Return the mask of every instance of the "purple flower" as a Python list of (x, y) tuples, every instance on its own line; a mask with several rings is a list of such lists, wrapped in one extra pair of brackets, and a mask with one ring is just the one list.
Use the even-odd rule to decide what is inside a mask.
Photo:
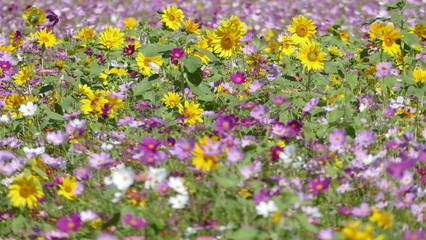
[(65, 166), (66, 164), (66, 160), (62, 160), (62, 157), (55, 158), (50, 156), (50, 155), (44, 153), (41, 155), (43, 163), (50, 166), (54, 168), (60, 168)]
[(423, 231), (421, 230), (417, 230), (415, 231), (414, 231), (410, 232), (412, 231), (405, 232), (402, 238), (402, 240), (418, 240), (425, 239), (425, 235)]
[(320, 175), (316, 177), (309, 179), (308, 182), (307, 191), (314, 194), (319, 194), (328, 189), (328, 188), (330, 184), (330, 178), (328, 178)]
[(256, 53), (257, 53), (257, 49), (255, 45), (251, 44), (246, 45), (243, 49), (243, 53), (248, 55), (252, 55)]
[(364, 217), (370, 215), (371, 211), (371, 210), (368, 204), (367, 203), (363, 203), (359, 206), (361, 207), (354, 207), (351, 212), (352, 215), (359, 217)]
[(357, 134), (355, 143), (359, 145), (360, 146), (368, 146), (372, 144), (375, 138), (375, 134), (374, 131), (370, 130), (367, 130)]
[(110, 163), (110, 154), (103, 152), (97, 154), (96, 153), (92, 154), (89, 154), (90, 158), (89, 161), (90, 166), (96, 169), (99, 169), (104, 165), (108, 163)]
[(0, 68), (4, 70), (9, 70), (11, 66), (10, 62), (6, 61), (0, 61)]
[(328, 229), (320, 229), (318, 232), (318, 239), (323, 240), (330, 240), (334, 238), (334, 230), (330, 228), (326, 228)]
[(236, 125), (237, 127), (238, 118), (233, 115), (234, 114), (228, 114), (220, 113), (215, 116), (216, 122), (216, 126), (215, 130), (219, 132), (219, 133), (223, 133), (227, 131), (231, 131)]
[(79, 214), (75, 213), (72, 213), (70, 218), (63, 216), (56, 222), (56, 226), (60, 231), (67, 232), (74, 232), (78, 231), (81, 227), (81, 220)]
[(138, 146), (138, 150), (139, 150), (145, 153), (150, 153), (154, 154), (158, 152), (157, 149), (160, 144), (161, 143), (154, 138), (152, 138), (145, 136), (142, 139), (142, 144)]
[(259, 121), (261, 123), (265, 124), (267, 123), (269, 118), (267, 115), (267, 114), (269, 110), (270, 109), (266, 106), (262, 105), (257, 105), (257, 106), (253, 108), (254, 109), (250, 112), (250, 116), (255, 119)]
[(301, 110), (304, 112), (310, 112), (314, 107), (318, 105), (319, 101), (319, 98), (313, 98), (307, 103), (306, 103), (305, 107)]
[(329, 141), (331, 145), (336, 146), (340, 146), (344, 145), (346, 141), (346, 137), (347, 135), (345, 131), (346, 130), (340, 129), (334, 129), (332, 133), (329, 136)]
[(271, 194), (269, 190), (267, 189), (261, 189), (259, 193), (253, 194), (253, 197), (255, 201), (255, 205), (257, 205), (264, 201), (266, 201), (270, 200), (271, 196)]
[(135, 45), (129, 44), (128, 46), (124, 48), (123, 53), (125, 56), (129, 56), (133, 54), (135, 51)]
[(243, 159), (244, 155), (243, 151), (240, 148), (234, 147), (230, 149), (229, 149), (227, 153), (227, 157), (230, 162), (234, 163), (239, 161)]
[(238, 85), (241, 84), (245, 83), (246, 78), (244, 74), (245, 73), (240, 72), (236, 72), (236, 73), (231, 74), (230, 79), (233, 83), (238, 84)]
[(63, 143), (64, 140), (65, 142), (66, 137), (65, 133), (62, 132), (62, 131), (59, 131), (55, 132), (47, 132), (46, 135), (46, 139), (49, 144), (55, 145), (59, 145)]
[(387, 76), (391, 73), (392, 63), (390, 62), (381, 62), (376, 65), (376, 68), (378, 72), (376, 74), (377, 77), (381, 77), (382, 78)]
[(131, 214), (125, 214), (122, 219), (124, 223), (132, 227), (132, 228), (136, 228), (136, 229), (144, 227), (148, 225), (148, 223), (143, 220), (143, 219), (139, 217), (135, 217)]
[(170, 54), (172, 55), (171, 59), (173, 60), (183, 58), (185, 54), (183, 50), (180, 48), (175, 48), (171, 50), (170, 49)]
[(177, 156), (179, 159), (183, 160), (188, 159), (191, 155), (192, 149), (193, 151), (195, 144), (195, 140), (191, 137), (186, 138), (188, 139), (182, 138), (173, 146), (173, 147), (170, 151), (173, 155)]
[(51, 230), (51, 231), (44, 233), (44, 237), (48, 240), (64, 240), (68, 238), (69, 236), (69, 234), (64, 232), (59, 232)]
[(89, 167), (84, 167), (86, 168), (77, 168), (74, 170), (74, 174), (78, 180), (86, 180), (92, 177), (92, 174)]
[(273, 103), (271, 104), (274, 104), (278, 106), (288, 101), (287, 100), (287, 99), (282, 96), (276, 96), (274, 97), (273, 97), (271, 102)]
[(55, 26), (59, 21), (59, 17), (51, 10), (49, 8), (46, 12), (46, 18), (50, 21), (48, 22), (52, 22), (51, 28)]

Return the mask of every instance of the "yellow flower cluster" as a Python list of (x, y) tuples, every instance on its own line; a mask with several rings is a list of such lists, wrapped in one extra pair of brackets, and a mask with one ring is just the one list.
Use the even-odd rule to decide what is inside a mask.
[(110, 27), (100, 33), (100, 37), (98, 37), (99, 43), (103, 49), (104, 48), (110, 50), (120, 49), (122, 46), (125, 40), (125, 34), (121, 32), (122, 31), (118, 28)]
[(375, 21), (377, 22), (375, 22), (371, 24), (369, 34), (371, 39), (375, 39), (377, 38), (381, 40), (382, 42), (382, 47), (384, 51), (385, 52), (392, 56), (399, 54), (401, 53), (400, 45), (396, 43), (396, 41), (404, 36), (400, 33), (401, 29), (395, 29), (394, 25), (392, 24), (386, 25), (385, 23)]
[(216, 28), (213, 34), (211, 43), (214, 51), (220, 57), (224, 58), (228, 58), (239, 53), (242, 49), (240, 39), (244, 36), (247, 31), (246, 26), (245, 28), (245, 23), (241, 22), (237, 16), (233, 16), (227, 21), (222, 21), (222, 25)]
[(93, 91), (91, 88), (86, 85), (83, 86), (79, 85), (78, 91), (88, 97), (79, 101), (84, 104), (79, 108), (84, 114), (88, 114), (92, 117), (96, 118), (101, 116), (105, 117), (112, 118), (116, 115), (119, 109), (125, 106), (125, 105), (120, 98), (117, 98), (112, 95), (108, 91), (100, 90)]

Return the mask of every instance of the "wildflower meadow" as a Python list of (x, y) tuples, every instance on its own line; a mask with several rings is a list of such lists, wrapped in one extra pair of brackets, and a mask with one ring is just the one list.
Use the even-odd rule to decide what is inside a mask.
[(374, 1), (307, 1), (223, 1), (142, 1), (0, 0), (0, 240), (63, 240), (67, 239), (90, 240), (291, 240), (302, 239), (342, 240), (425, 240), (426, 234), (426, 0)]

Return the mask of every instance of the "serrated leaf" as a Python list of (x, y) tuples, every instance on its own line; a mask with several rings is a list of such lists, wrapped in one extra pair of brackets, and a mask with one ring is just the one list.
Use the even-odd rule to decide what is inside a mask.
[(42, 87), (39, 89), (39, 90), (38, 94), (42, 94), (55, 89), (54, 88), (52, 85), (47, 85)]
[(55, 112), (54, 112), (49, 108), (45, 105), (41, 105), (41, 107), (39, 108), (43, 109), (44, 113), (46, 114), (49, 119), (62, 121), (64, 120), (63, 116)]
[(211, 91), (209, 87), (209, 86), (204, 83), (201, 83), (201, 84), (197, 86), (192, 84), (189, 84), (190, 88), (193, 93), (197, 95), (197, 97), (199, 100), (208, 101), (213, 101), (213, 100), (215, 96)]
[(157, 44), (149, 44), (142, 47), (140, 51), (144, 56), (148, 57), (152, 57), (162, 55), (167, 52), (171, 50), (177, 46), (170, 44), (159, 44), (155, 43)]
[(313, 233), (317, 233), (318, 232), (318, 228), (311, 224), (309, 221), (308, 217), (304, 215), (295, 215), (295, 217), (296, 217), (303, 228)]
[(335, 110), (337, 111), (327, 112), (327, 114), (326, 118), (329, 123), (333, 123), (337, 121), (343, 117), (344, 115), (344, 111), (339, 110)]
[(25, 222), (27, 221), (25, 217), (21, 215), (19, 215), (19, 216), (13, 219), (12, 224), (12, 231), (16, 234), (18, 234), (21, 229), (23, 229), (24, 225)]
[(243, 227), (232, 233), (227, 234), (227, 237), (234, 240), (247, 240), (256, 239), (258, 232), (258, 230), (254, 228), (248, 227)]
[(200, 58), (196, 56), (192, 56), (187, 59), (182, 59), (181, 61), (185, 67), (186, 69), (189, 73), (193, 73), (202, 66), (202, 62), (201, 58)]
[(350, 85), (349, 86), (351, 89), (352, 90), (356, 87), (357, 83), (358, 76), (354, 73), (350, 72), (346, 72), (345, 75), (346, 82)]
[(138, 96), (142, 95), (149, 90), (152, 89), (152, 83), (144, 79), (142, 81), (135, 85), (131, 88), (134, 94), (134, 96)]
[(407, 33), (403, 35), (402, 41), (403, 41), (411, 47), (417, 45), (419, 45), (419, 40), (417, 35), (411, 33)]

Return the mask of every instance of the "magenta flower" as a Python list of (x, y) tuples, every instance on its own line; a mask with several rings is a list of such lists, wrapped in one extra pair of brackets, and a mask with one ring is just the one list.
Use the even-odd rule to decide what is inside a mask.
[(129, 44), (128, 46), (124, 48), (123, 53), (125, 56), (129, 56), (133, 54), (135, 51), (135, 45)]
[(65, 232), (74, 232), (78, 231), (81, 227), (81, 220), (79, 214), (75, 213), (72, 213), (70, 218), (63, 216), (56, 222), (56, 226), (60, 231)]
[(287, 100), (287, 99), (282, 96), (276, 96), (274, 97), (273, 97), (271, 102), (273, 103), (271, 104), (274, 104), (278, 106), (288, 101)]
[(236, 72), (236, 73), (231, 74), (230, 79), (234, 84), (238, 84), (239, 85), (245, 83), (246, 78), (244, 74), (245, 73), (240, 72)]
[(139, 217), (135, 217), (131, 214), (125, 214), (122, 219), (124, 223), (132, 227), (133, 228), (140, 228), (144, 227), (148, 225), (148, 223), (143, 220), (143, 219)]
[(170, 53), (172, 56), (171, 58), (172, 60), (179, 59), (183, 58), (185, 54), (183, 50), (179, 48), (175, 48), (171, 50), (170, 49)]
[(0, 68), (4, 70), (9, 70), (11, 66), (10, 62), (6, 61), (0, 61)]
[(320, 175), (312, 179), (309, 179), (308, 182), (307, 191), (314, 194), (319, 194), (328, 189), (328, 188), (330, 184), (330, 178), (327, 178), (323, 176)]

